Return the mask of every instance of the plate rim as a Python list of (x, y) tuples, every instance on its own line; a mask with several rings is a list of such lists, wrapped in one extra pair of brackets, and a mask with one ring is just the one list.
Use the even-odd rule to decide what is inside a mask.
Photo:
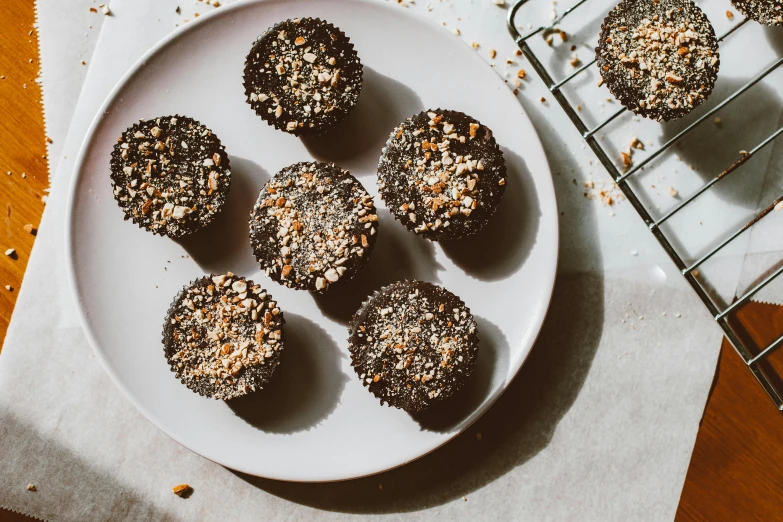
[[(536, 185), (537, 193), (544, 194), (551, 203), (553, 240), (550, 255), (554, 258), (547, 270), (538, 275), (547, 279), (547, 295), (540, 312), (531, 325), (535, 332), (519, 365), (508, 374), (500, 392), (477, 410), (478, 415), (460, 429), (409, 460), (362, 474), (335, 474), (333, 478), (312, 479), (274, 474), (261, 474), (256, 470), (226, 465), (218, 460), (193, 449), (184, 438), (163, 427), (123, 384), (119, 376), (109, 364), (92, 329), (77, 279), (75, 264), (75, 248), (74, 223), (76, 192), (81, 179), (88, 151), (100, 125), (114, 101), (125, 86), (145, 65), (148, 61), (182, 36), (203, 24), (210, 23), (213, 19), (252, 4), (262, 4), (272, 0), (238, 0), (201, 16), (177, 28), (153, 45), (135, 61), (112, 88), (93, 118), (82, 142), (69, 181), (64, 220), (65, 234), (65, 267), (68, 283), (82, 330), (99, 363), (126, 400), (160, 431), (186, 449), (221, 466), (256, 477), (300, 483), (322, 483), (352, 480), (379, 474), (403, 466), (419, 459), (442, 447), (464, 432), (489, 411), (516, 377), (537, 343), (553, 297), (560, 251), (559, 242), (559, 214), (550, 164), (538, 132), (520, 101), (516, 100), (522, 115), (533, 130), (535, 143), (543, 155), (548, 183)], [(373, 0), (350, 0), (382, 10), (394, 11), (402, 16), (425, 24), (433, 30), (448, 31), (441, 26), (421, 15), (407, 10), (397, 10), (391, 5)]]

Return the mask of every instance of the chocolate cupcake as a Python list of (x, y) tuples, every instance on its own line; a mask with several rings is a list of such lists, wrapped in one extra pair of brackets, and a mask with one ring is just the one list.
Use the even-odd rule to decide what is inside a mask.
[(224, 400), (240, 397), (265, 386), (278, 364), (283, 345), (282, 329), (284, 324), (283, 313), (265, 290), (252, 282), (230, 273), (223, 275), (205, 276), (184, 287), (174, 300), (168, 311), (163, 331), (163, 340), (165, 356), (178, 379), (193, 391), (203, 396)]
[(142, 120), (129, 128), (119, 137), (111, 155), (111, 176), (114, 196), (125, 214), (125, 220), (130, 219), (140, 227), (157, 234), (177, 238), (194, 232), (210, 223), (223, 207), (228, 195), (231, 178), (229, 160), (223, 145), (213, 132), (197, 121), (184, 116), (166, 116), (148, 120)]
[(394, 129), (382, 152), (378, 168), (378, 181), (380, 194), (393, 215), (410, 230), (433, 241), (458, 239), (476, 233), (487, 224), (502, 200), (507, 180), (506, 167), (502, 152), (496, 143), (491, 130), (466, 114), (455, 111), (436, 109), (418, 114), (406, 120)]
[(401, 281), (381, 289), (373, 294), (353, 316), (349, 336), (349, 348), (354, 369), (364, 385), (383, 403), (415, 414), (452, 395), (463, 387), (474, 370), (478, 354), (478, 338), (476, 322), (465, 304), (456, 296), (444, 288), (423, 281)]
[(343, 32), (325, 21), (315, 18), (288, 19), (275, 25), (257, 39), (246, 60), (244, 72), (244, 84), (247, 101), (259, 116), (278, 129), (295, 135), (316, 134), (323, 132), (339, 123), (357, 103), (362, 86), (362, 65), (353, 46)]
[(357, 179), (334, 163), (301, 162), (282, 169), (264, 186), (250, 216), (250, 240), (256, 258), (267, 276), (290, 288), (326, 292), (335, 282), (349, 280), (364, 266), (375, 244), (378, 219), (372, 198)]
[(596, 55), (600, 73), (609, 90), (624, 106), (635, 113), (657, 121), (667, 121), (682, 117), (704, 102), (712, 92), (719, 69), (718, 43), (712, 26), (703, 11), (690, 0), (623, 0), (608, 14), (603, 23)]
[(732, 4), (746, 17), (765, 25), (772, 26), (783, 26), (783, 0), (732, 0)]

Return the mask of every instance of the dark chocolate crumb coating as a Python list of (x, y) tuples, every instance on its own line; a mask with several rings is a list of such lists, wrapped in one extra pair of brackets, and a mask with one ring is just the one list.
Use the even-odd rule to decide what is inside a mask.
[(765, 25), (772, 26), (783, 26), (783, 0), (732, 0), (732, 4), (746, 17)]
[(315, 18), (303, 18), (283, 21), (269, 29), (257, 39), (246, 60), (244, 74), (244, 84), (247, 101), (259, 116), (278, 129), (295, 135), (319, 134), (339, 123), (357, 103), (362, 86), (362, 65), (352, 44), (342, 31), (325, 21)]
[(203, 396), (224, 400), (240, 397), (265, 386), (279, 363), (279, 357), (283, 347), (283, 313), (269, 294), (255, 283), (230, 273), (202, 277), (188, 285), (177, 295), (168, 311), (163, 330), (163, 340), (165, 355), (176, 377), (191, 390)]
[(231, 178), (229, 159), (218, 137), (207, 128), (192, 118), (176, 115), (143, 120), (127, 129), (119, 138), (111, 154), (111, 175), (114, 196), (125, 214), (125, 219), (130, 219), (139, 226), (156, 234), (177, 238), (192, 233), (209, 224), (220, 211), (227, 200)]
[(433, 241), (458, 239), (476, 233), (487, 224), (502, 200), (507, 180), (506, 167), (502, 152), (497, 145), (490, 129), (464, 113), (448, 110), (435, 109), (418, 114), (406, 120), (394, 129), (382, 153), (378, 168), (378, 180), (380, 194), (393, 215), (410, 230)]
[(478, 340), (477, 325), (467, 306), (456, 296), (444, 288), (423, 281), (401, 281), (386, 287), (373, 294), (354, 315), (349, 334), (349, 348), (354, 369), (364, 385), (383, 403), (414, 413), (422, 411), (434, 404), (453, 395), (463, 387), (474, 370), (478, 355)]
[(712, 26), (703, 11), (690, 0), (623, 0), (608, 14), (603, 23), (596, 54), (600, 73), (609, 90), (624, 106), (635, 113), (657, 121), (667, 121), (682, 117), (704, 102), (712, 92), (720, 66), (717, 40)]
[(301, 162), (282, 169), (263, 187), (250, 216), (250, 240), (255, 256), (268, 277), (290, 288), (325, 292), (336, 282), (350, 280), (366, 263), (375, 244), (378, 221), (373, 199), (358, 180), (347, 171), (332, 163)]

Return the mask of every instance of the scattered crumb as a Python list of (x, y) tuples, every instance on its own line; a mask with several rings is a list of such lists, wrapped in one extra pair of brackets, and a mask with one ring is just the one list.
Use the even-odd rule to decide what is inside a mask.
[(579, 66), (581, 64), (581, 60), (578, 57), (574, 56), (569, 62), (570, 65), (575, 68)]
[(527, 75), (525, 69), (520, 69), (517, 73), (517, 77), (520, 79), (525, 79)]
[(477, 432), (476, 435), (476, 439), (480, 441), (482, 438), (482, 434), (481, 432)]
[(699, 270), (696, 269), (691, 272), (693, 275), (693, 276), (698, 278), (700, 274)]
[(26, 173), (23, 172), (21, 175), (21, 176), (24, 180), (26, 177)]
[(472, 40), (470, 44), (472, 48), (476, 49), (480, 48), (480, 44)]
[(50, 144), (54, 142), (53, 141), (50, 137), (46, 136), (46, 142)]
[(582, 107), (581, 105), (577, 105), (576, 108), (577, 111), (582, 111)]
[(633, 137), (632, 142), (631, 140), (630, 148), (633, 149), (644, 150), (644, 146), (643, 142), (636, 137)]
[(732, 20), (734, 17), (734, 13), (728, 10), (727, 10), (725, 14), (726, 18), (730, 20)]
[(505, 0), (493, 0), (493, 3), (497, 6), (498, 6), (502, 7), (506, 5)]
[(676, 313), (675, 316), (677, 318), (681, 318), (681, 314), (680, 313)]
[(455, 26), (452, 30), (452, 33), (455, 35), (459, 36), (461, 34), (460, 30), (456, 27)]
[(378, 483), (378, 488), (379, 490), (383, 490), (383, 485), (380, 483)]
[(42, 197), (41, 195), (41, 200), (43, 203), (47, 203), (48, 201), (48, 196), (44, 195)]
[(748, 152), (745, 150), (740, 150), (739, 153), (740, 156), (744, 156), (748, 155)]
[(25, 224), (23, 228), (26, 232), (32, 235), (36, 235), (37, 233), (37, 229), (31, 224)]
[(466, 496), (463, 496), (463, 501), (467, 501), (468, 500)]
[(774, 206), (774, 210), (777, 211), (783, 210), (783, 201), (781, 201)]
[(172, 488), (173, 493), (182, 498), (188, 498), (193, 492), (193, 488), (187, 484), (180, 484)]
[(518, 56), (522, 56), (523, 54), (521, 50), (519, 49), (518, 48), (515, 52), (515, 55)]
[(715, 117), (714, 120), (713, 119), (715, 125), (719, 127), (721, 126), (722, 121), (720, 117)]
[(600, 87), (602, 86), (604, 82), (603, 77), (599, 77), (599, 79), (597, 81), (597, 86)]
[(490, 49), (489, 52), (489, 56), (492, 60), (493, 59), (496, 57), (497, 53), (495, 49)]
[(96, 8), (92, 7), (90, 7), (89, 10), (91, 13), (96, 13), (98, 12)]
[(629, 152), (621, 152), (623, 168), (623, 172), (627, 172), (633, 165), (632, 154), (631, 156), (631, 151), (629, 148)]
[(631, 250), (630, 253), (631, 256), (638, 256), (638, 251), (634, 250)]
[(678, 197), (679, 193), (675, 188), (671, 187), (669, 187), (668, 190), (669, 195), (672, 197)]
[(15, 256), (16, 252), (14, 248), (10, 248), (5, 251), (5, 255), (9, 257), (11, 257)]
[[(13, 287), (10, 285), (5, 285), (5, 289), (10, 292), (13, 291)], [(28, 488), (29, 490), (29, 485)]]
[(541, 103), (545, 103), (546, 102), (546, 98), (545, 97), (541, 97), (540, 100)]
[(104, 5), (100, 5), (99, 8), (103, 14), (107, 16), (111, 16), (112, 14), (111, 10), (109, 9), (108, 5), (102, 4)]
[(27, 485), (26, 489), (29, 491), (33, 492), (37, 491), (37, 487), (35, 486), (36, 485), (31, 483)]

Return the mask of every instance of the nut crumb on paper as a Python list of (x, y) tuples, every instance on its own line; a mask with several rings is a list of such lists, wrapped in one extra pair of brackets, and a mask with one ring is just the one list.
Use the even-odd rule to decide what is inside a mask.
[(187, 484), (180, 484), (173, 487), (172, 492), (176, 495), (182, 498), (188, 498), (193, 492), (193, 488)]

